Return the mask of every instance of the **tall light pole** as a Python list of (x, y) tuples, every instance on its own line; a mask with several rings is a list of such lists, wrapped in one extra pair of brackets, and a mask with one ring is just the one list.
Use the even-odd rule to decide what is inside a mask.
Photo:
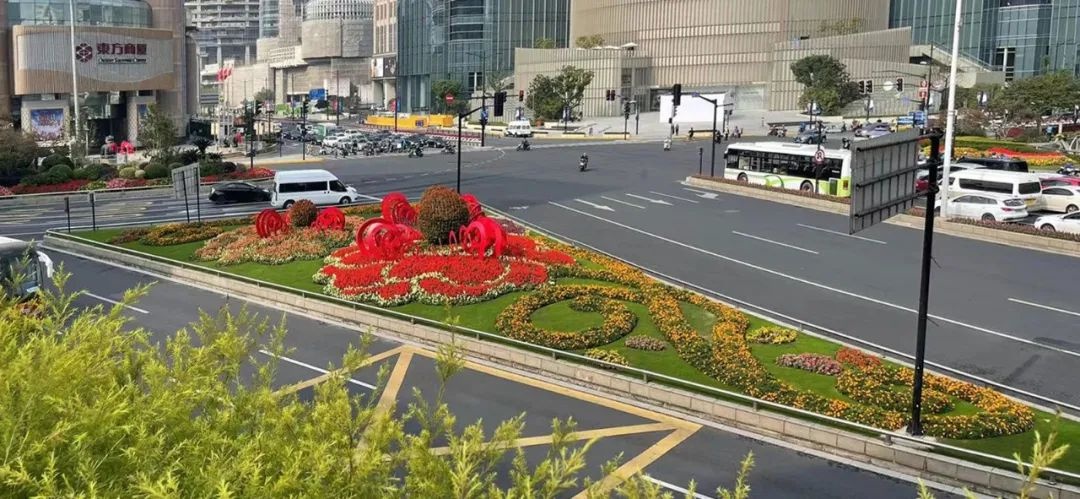
[[(710, 176), (715, 178), (715, 161), (717, 125), (717, 116), (719, 105), (718, 99), (712, 99), (702, 96), (699, 92), (694, 92), (692, 96), (713, 104), (714, 110), (713, 115), (712, 136), (710, 137), (712, 144), (711, 148), (710, 171)], [(721, 175), (723, 178), (724, 168), (722, 164), (721, 169)]]
[(486, 131), (486, 126), (487, 122), (486, 115), (486, 56), (485, 52), (476, 53), (472, 52), (463, 52), (467, 55), (470, 55), (479, 58), (481, 63), (481, 75), (482, 79), (481, 86), (481, 100), (482, 98), (481, 108), (485, 110), (485, 114), (482, 115), (481, 124), (481, 147), (485, 147)]
[[(940, 212), (943, 219), (947, 219), (949, 208), (949, 194), (950, 168), (953, 158), (954, 137), (955, 129), (955, 97), (957, 73), (957, 63), (959, 52), (962, 6), (962, 0), (956, 0), (956, 7), (954, 18), (952, 49), (950, 67), (946, 124), (945, 148), (943, 165), (944, 171), (942, 178), (942, 203)], [(912, 429), (918, 429), (921, 433), (921, 426)]]
[(75, 157), (74, 146), (80, 132), (80, 113), (78, 99), (75, 33), (75, 25), (76, 21), (75, 12), (75, 0), (69, 0), (70, 30), (70, 47), (72, 83), (72, 93), (71, 95), (74, 119), (73, 123), (72, 138), (69, 144), (69, 155), (73, 164), (76, 164)]

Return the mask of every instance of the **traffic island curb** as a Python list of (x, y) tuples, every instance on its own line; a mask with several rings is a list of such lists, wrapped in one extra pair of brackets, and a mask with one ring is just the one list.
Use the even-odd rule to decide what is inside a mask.
[[(945, 220), (939, 217), (935, 222), (935, 232), (940, 234), (1067, 256), (1080, 258), (1080, 242), (1001, 230)], [(850, 205), (836, 201), (763, 189), (749, 185), (742, 185), (724, 182), (696, 176), (687, 176), (684, 183), (690, 186), (721, 192), (847, 216), (850, 211)], [(899, 214), (884, 222), (922, 231), (924, 227), (923, 217), (904, 214)]]
[[(208, 268), (173, 261), (62, 234), (46, 233), (44, 247), (92, 258), (110, 264), (132, 269), (284, 310), (312, 315), (322, 319), (372, 330), (377, 335), (433, 348), (455, 342), (472, 358), (613, 396), (618, 399), (663, 409), (683, 416), (702, 419), (858, 462), (955, 487), (967, 487), (978, 493), (1014, 495), (1023, 478), (1013, 472), (893, 443), (887, 431), (863, 434), (817, 423), (790, 415), (796, 409), (780, 412), (762, 407), (763, 402), (745, 405), (660, 383), (569, 361), (555, 353), (542, 353), (492, 340), (484, 341), (477, 332), (461, 328), (454, 331), (376, 313), (356, 304), (343, 302), (315, 293), (290, 289)], [(1035, 496), (1080, 499), (1080, 488), (1060, 483), (1041, 481), (1036, 486)]]

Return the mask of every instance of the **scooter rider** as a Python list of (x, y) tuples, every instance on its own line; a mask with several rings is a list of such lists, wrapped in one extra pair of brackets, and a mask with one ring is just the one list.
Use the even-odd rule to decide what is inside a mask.
[(588, 165), (589, 158), (588, 157), (587, 153), (583, 153), (580, 157), (579, 164), (580, 171), (585, 171)]
[(518, 150), (525, 151), (529, 151), (530, 149), (530, 143), (526, 137), (518, 146)]
[(663, 147), (664, 151), (670, 151), (671, 147), (671, 137), (669, 136), (670, 137), (666, 137), (663, 143)]

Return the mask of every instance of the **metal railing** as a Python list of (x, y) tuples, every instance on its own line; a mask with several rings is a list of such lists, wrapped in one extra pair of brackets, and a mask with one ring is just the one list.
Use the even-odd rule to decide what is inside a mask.
[[(728, 400), (737, 401), (754, 409), (766, 408), (782, 414), (795, 414), (804, 419), (879, 437), (887, 443), (894, 441), (909, 441), (913, 447), (929, 447), (942, 454), (966, 456), (967, 460), (976, 463), (988, 463), (996, 467), (1015, 471), (1017, 462), (1008, 458), (911, 436), (904, 433), (892, 431), (825, 415), (686, 380), (644, 369), (611, 363), (582, 355), (530, 343), (492, 333), (464, 327), (449, 325), (444, 322), (338, 298), (319, 292), (314, 292), (261, 280), (200, 265), (133, 250), (49, 229), (47, 236), (63, 239), (156, 262), (226, 278), (261, 288), (272, 289), (353, 309), (447, 331), (451, 333), (463, 333), (477, 340), (512, 346), (549, 355), (554, 360), (562, 359), (623, 374), (647, 382), (659, 382), (667, 386)], [(1052, 468), (1041, 469), (1044, 477), (1070, 484), (1080, 484), (1080, 474)], [(574, 241), (554, 233), (539, 230), (513, 217), (506, 216), (522, 225), (565, 243), (574, 243)], [(1024, 462), (1023, 467), (1030, 469), (1032, 464)]]

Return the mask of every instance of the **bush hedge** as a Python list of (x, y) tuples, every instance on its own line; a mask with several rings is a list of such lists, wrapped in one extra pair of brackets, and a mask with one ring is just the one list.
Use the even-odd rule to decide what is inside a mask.
[(427, 189), (420, 200), (416, 225), (417, 229), (422, 233), (427, 241), (432, 244), (444, 244), (448, 242), (451, 234), (469, 222), (469, 211), (467, 205), (460, 195), (447, 187), (437, 185)]
[(155, 179), (164, 178), (169, 176), (169, 169), (161, 164), (150, 164), (145, 170), (145, 179)]

